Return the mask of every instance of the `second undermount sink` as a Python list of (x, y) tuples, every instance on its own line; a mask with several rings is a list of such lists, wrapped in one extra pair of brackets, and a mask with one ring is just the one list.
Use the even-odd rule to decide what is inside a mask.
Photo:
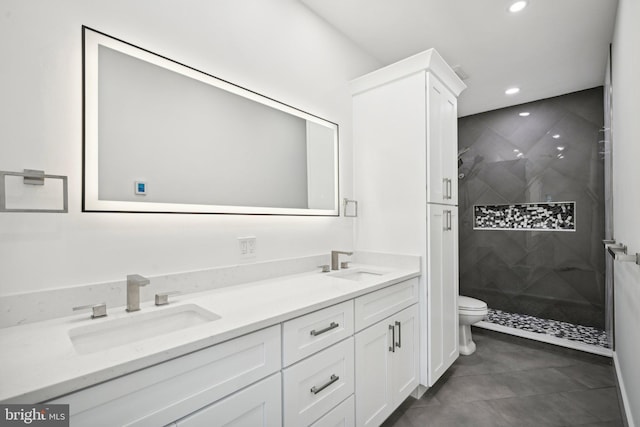
[(77, 327), (69, 330), (69, 336), (77, 353), (85, 354), (103, 351), (116, 347), (135, 343), (162, 335), (200, 325), (220, 319), (220, 316), (194, 304), (187, 304), (178, 306), (130, 314), (125, 317), (114, 319), (109, 318), (96, 320), (97, 323)]
[(384, 272), (370, 270), (366, 269), (357, 268), (355, 269), (345, 269), (334, 272), (329, 274), (330, 276), (343, 279), (355, 281), (361, 281), (366, 280), (380, 276), (384, 274)]

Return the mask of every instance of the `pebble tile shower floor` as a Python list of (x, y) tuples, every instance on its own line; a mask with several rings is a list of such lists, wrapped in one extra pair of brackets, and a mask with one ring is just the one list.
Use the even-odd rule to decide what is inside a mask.
[(473, 328), (473, 336), (477, 346), (476, 352), (469, 356), (460, 356), (447, 372), (419, 399), (409, 398), (384, 422), (383, 427), (534, 427), (559, 426), (608, 427), (624, 426), (618, 399), (615, 376), (610, 358), (595, 355), (492, 331)]
[(565, 322), (540, 318), (528, 315), (511, 313), (494, 309), (489, 309), (485, 320), (491, 323), (498, 324), (504, 326), (553, 336), (560, 338), (576, 341), (605, 348), (609, 348), (607, 337), (605, 331), (593, 327), (577, 325)]

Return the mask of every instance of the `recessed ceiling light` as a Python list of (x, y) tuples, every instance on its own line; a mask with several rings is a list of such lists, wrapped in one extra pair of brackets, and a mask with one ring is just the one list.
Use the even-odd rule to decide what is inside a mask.
[(520, 152), (520, 150), (518, 149), (514, 149), (512, 150), (516, 153)]
[(513, 87), (511, 88), (507, 88), (509, 89), (505, 90), (505, 94), (510, 95), (512, 95), (517, 93), (521, 90), (517, 87)]
[(530, 113), (528, 112), (523, 112), (519, 113), (519, 116), (524, 117), (526, 117), (530, 115)]
[(517, 156), (519, 158), (523, 157), (525, 155), (522, 153), (518, 153)]
[(555, 134), (553, 135), (552, 136), (553, 139), (558, 139), (560, 138), (560, 134)]
[(557, 146), (557, 150), (560, 151), (562, 151), (566, 148), (563, 146)]
[(519, 0), (514, 2), (510, 5), (508, 10), (513, 13), (516, 13), (522, 11), (528, 4), (529, 3), (525, 0)]

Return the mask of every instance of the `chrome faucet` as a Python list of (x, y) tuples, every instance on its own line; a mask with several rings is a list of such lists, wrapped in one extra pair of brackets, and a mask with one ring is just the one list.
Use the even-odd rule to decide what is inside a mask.
[(339, 255), (341, 254), (348, 255), (352, 255), (353, 253), (354, 252), (336, 251), (331, 251), (331, 269), (334, 270), (339, 270)]
[(129, 312), (140, 311), (140, 286), (145, 286), (150, 283), (150, 280), (142, 276), (137, 274), (127, 275), (127, 311)]

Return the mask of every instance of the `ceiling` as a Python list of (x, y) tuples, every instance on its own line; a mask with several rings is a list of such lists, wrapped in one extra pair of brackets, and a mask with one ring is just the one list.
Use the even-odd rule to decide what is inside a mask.
[[(460, 66), (469, 77), (465, 81), (468, 87), (459, 98), (459, 117), (603, 85), (609, 44), (612, 40), (617, 0), (530, 0), (527, 8), (515, 14), (508, 11), (510, 0), (299, 0), (385, 66), (429, 48), (435, 48), (452, 67)], [(504, 91), (514, 85), (521, 89), (518, 94), (507, 96)]]

